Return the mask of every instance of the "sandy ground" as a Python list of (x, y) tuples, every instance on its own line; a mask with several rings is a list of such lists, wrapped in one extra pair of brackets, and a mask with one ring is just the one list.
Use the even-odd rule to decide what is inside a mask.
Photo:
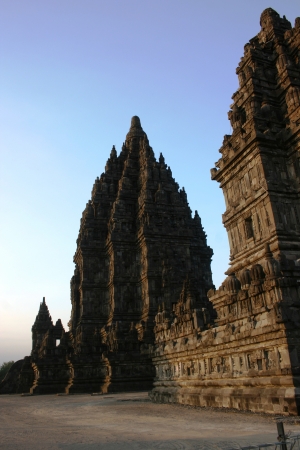
[[(237, 449), (241, 446), (276, 441), (277, 431), (275, 420), (269, 416), (238, 412), (195, 408), (169, 404), (152, 404), (146, 393), (128, 393), (124, 394), (109, 394), (101, 396), (81, 395), (59, 396), (55, 395), (39, 396), (0, 395), (0, 449), (42, 450), (46, 449), (89, 450), (187, 449), (206, 449), (210, 450), (223, 449)], [(300, 424), (286, 423), (284, 429), (300, 435)]]

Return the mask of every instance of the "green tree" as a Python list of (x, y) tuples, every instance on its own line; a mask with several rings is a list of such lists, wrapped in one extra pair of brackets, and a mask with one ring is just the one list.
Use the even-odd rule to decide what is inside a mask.
[(0, 381), (2, 381), (12, 365), (14, 364), (14, 361), (7, 361), (9, 362), (4, 362), (0, 367)]

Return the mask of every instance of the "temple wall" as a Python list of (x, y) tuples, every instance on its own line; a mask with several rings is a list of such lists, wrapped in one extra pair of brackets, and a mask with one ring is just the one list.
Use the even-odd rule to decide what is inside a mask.
[(153, 359), (156, 370), (156, 376), (151, 397), (154, 401), (162, 401), (175, 402), (199, 406), (227, 407), (262, 412), (297, 414), (297, 406), (300, 399), (300, 392), (295, 383), (295, 377), (300, 381), (294, 369), (300, 366), (300, 347), (299, 336), (295, 336), (298, 341), (291, 356), (290, 345), (286, 336), (286, 324), (276, 322), (276, 313), (273, 309), (257, 315), (254, 320), (250, 318), (235, 321), (229, 325), (214, 327), (202, 332), (193, 329), (189, 334), (179, 333), (177, 337), (171, 338), (172, 331), (165, 329), (160, 333), (169, 336), (163, 340), (158, 339)]
[(155, 345), (152, 356), (156, 371), (153, 390), (149, 393), (153, 400), (159, 402), (175, 402), (199, 406), (227, 407), (262, 412), (298, 415), (300, 403), (300, 303), (298, 282), (299, 276), (299, 266), (294, 264), (293, 269), (283, 275), (283, 270), (278, 261), (274, 259), (267, 244), (265, 251), (263, 266), (257, 264), (241, 273), (239, 281), (233, 273), (227, 277), (218, 291), (210, 290), (208, 295), (217, 315), (215, 319), (205, 317), (205, 311), (198, 309), (189, 309), (188, 304), (179, 301), (172, 312), (159, 312), (156, 317), (155, 336)]

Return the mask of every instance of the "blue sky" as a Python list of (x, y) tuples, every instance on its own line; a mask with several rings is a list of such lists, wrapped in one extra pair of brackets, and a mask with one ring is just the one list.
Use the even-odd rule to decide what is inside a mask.
[(133, 115), (138, 115), (157, 157), (162, 152), (178, 184), (185, 187), (192, 210), (197, 209), (208, 237), (208, 243), (214, 250), (212, 267), (214, 283), (219, 286), (228, 267), (228, 243), (221, 216), (225, 208), (222, 193), (217, 184), (210, 180), (210, 169), (218, 159), (223, 136), (231, 132), (227, 115), (232, 95), (239, 86), (235, 70), (242, 55), (244, 46), (260, 29), (259, 20), (262, 10), (270, 6), (293, 22), (300, 13), (298, 0), (246, 1), (159, 0), (52, 0), (48, 2), (21, 0), (0, 0), (0, 200), (1, 212), (0, 233), (1, 263), (0, 316), (0, 362), (20, 359), (31, 351), (31, 328), (44, 295), (54, 321), (60, 317), (66, 327), (71, 312), (69, 282), (73, 272), (73, 258), (81, 213), (90, 197), (93, 181), (102, 173), (113, 144), (120, 150)]

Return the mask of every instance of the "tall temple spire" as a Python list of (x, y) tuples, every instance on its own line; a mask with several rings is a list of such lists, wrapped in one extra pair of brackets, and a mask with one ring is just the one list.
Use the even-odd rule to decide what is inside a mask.
[[(79, 355), (98, 347), (95, 342), (98, 338), (112, 350), (117, 348), (131, 355), (141, 365), (139, 370), (143, 371), (143, 365), (148, 364), (142, 357), (129, 352), (145, 344), (143, 335), (147, 336), (147, 346), (153, 338), (153, 321), (158, 305), (164, 302), (166, 309), (171, 310), (172, 304), (180, 295), (187, 273), (192, 269), (197, 286), (195, 294), (199, 305), (208, 306), (206, 292), (213, 286), (210, 267), (212, 251), (207, 245), (205, 232), (197, 220), (192, 217), (184, 188), (180, 190), (165, 162), (162, 153), (157, 161), (138, 117), (134, 116), (131, 120), (131, 125), (121, 152), (118, 157), (114, 147), (106, 166), (105, 173), (96, 179), (92, 192), (92, 197), (83, 212), (74, 260), (76, 267), (74, 276), (71, 281), (71, 293), (72, 309), (70, 325), (74, 341), (74, 352)], [(124, 386), (133, 387), (130, 374), (127, 379), (116, 378), (111, 385), (120, 383)], [(152, 369), (147, 379), (139, 381), (141, 389), (151, 384)], [(136, 343), (131, 340), (134, 335), (132, 325), (138, 330)], [(112, 354), (112, 360), (116, 366), (119, 356)], [(116, 322), (120, 324), (116, 338)], [(126, 343), (130, 341), (130, 349)]]

